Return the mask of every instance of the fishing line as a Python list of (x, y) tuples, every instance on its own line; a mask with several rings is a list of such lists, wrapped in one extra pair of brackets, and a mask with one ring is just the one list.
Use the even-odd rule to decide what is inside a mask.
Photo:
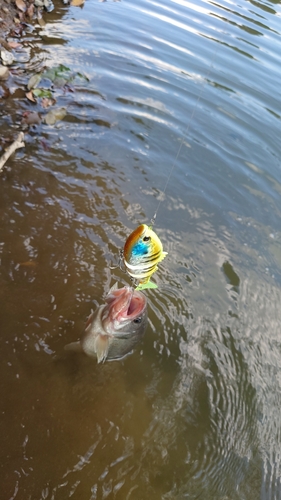
[(150, 226), (143, 224), (139, 225), (129, 236), (126, 241), (124, 247), (120, 252), (119, 257), (119, 266), (123, 263), (126, 271), (135, 284), (137, 290), (143, 290), (147, 288), (157, 288), (157, 284), (150, 280), (151, 276), (158, 270), (158, 263), (162, 262), (168, 253), (163, 250), (162, 242), (152, 228), (154, 224), (160, 207), (172, 176), (186, 137), (188, 133), (196, 111), (203, 94), (206, 82), (209, 81), (209, 76), (214, 64), (218, 48), (213, 52), (211, 62), (208, 68), (187, 125), (184, 130), (176, 155), (168, 174), (163, 191), (157, 206)]
[[(214, 65), (215, 60), (218, 52), (218, 47), (214, 51), (212, 57), (211, 62), (205, 77), (199, 93), (195, 104), (192, 111), (189, 121), (184, 131), (183, 136), (181, 141), (176, 155), (171, 168), (168, 175), (162, 194), (165, 195), (168, 186), (178, 159), (183, 145), (186, 138), (188, 134), (190, 127), (195, 115), (196, 110), (202, 97), (204, 89)], [(163, 200), (163, 196), (159, 201), (156, 210), (151, 220), (151, 227), (154, 225), (160, 206)]]

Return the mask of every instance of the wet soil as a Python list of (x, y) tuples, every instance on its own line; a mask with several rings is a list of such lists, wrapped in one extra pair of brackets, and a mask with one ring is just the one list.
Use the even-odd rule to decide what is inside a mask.
[(16, 7), (15, 3), (10, 0), (0, 0), (0, 42), (2, 46), (5, 45), (5, 39), (9, 34), (12, 29), (16, 28), (17, 24), (16, 19), (20, 20), (18, 16), (19, 11)]
[[(21, 51), (23, 47), (22, 43), (26, 28), (36, 23), (44, 27), (45, 23), (43, 17), (49, 16), (41, 0), (0, 0), (0, 101), (7, 101), (12, 95), (15, 97), (21, 96), (25, 98), (27, 90), (26, 86), (27, 82), (25, 78), (17, 78), (16, 84), (17, 90), (13, 89), (11, 82), (15, 82), (15, 76), (19, 74), (25, 74), (25, 63), (21, 61), (21, 65), (20, 69), (14, 65), (14, 61), (15, 51)], [(14, 131), (12, 127), (8, 133), (1, 136), (0, 141), (0, 155), (1, 159), (7, 147), (15, 140), (19, 130)], [(33, 109), (23, 113), (23, 120), (22, 124), (34, 125), (35, 121), (30, 119), (30, 117), (39, 115), (36, 113), (32, 113)], [(5, 109), (6, 120), (12, 123), (19, 123), (15, 116), (8, 117), (10, 112), (13, 116), (16, 109), (7, 107)], [(47, 7), (51, 11), (54, 7), (53, 2), (49, 0)], [(11, 63), (4, 60), (11, 54), (12, 61)], [(31, 98), (33, 105), (35, 100)]]

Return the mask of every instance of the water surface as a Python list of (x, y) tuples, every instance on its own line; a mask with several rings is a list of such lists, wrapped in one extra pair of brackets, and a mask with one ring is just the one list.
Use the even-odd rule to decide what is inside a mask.
[[(159, 499), (250, 500), (281, 499), (280, 418), (281, 225), (280, 120), (280, 2), (189, 2), (181, 0), (101, 2), (88, 0), (82, 9), (57, 4), (54, 12), (46, 16), (47, 26), (27, 29), (23, 38), (28, 56), (28, 74), (14, 74), (0, 125), (2, 136), (21, 127), (22, 113), (31, 106), (17, 88), (38, 68), (63, 64), (88, 76), (71, 92), (60, 93), (57, 105), (67, 107), (67, 116), (54, 126), (38, 125), (26, 132), (26, 147), (11, 160), (0, 177), (1, 255), (0, 293), (1, 297), (1, 477), (3, 499)], [(149, 326), (143, 341), (133, 354), (120, 361), (99, 365), (84, 356), (66, 356), (64, 344), (77, 340), (90, 310), (103, 303), (103, 298), (116, 279), (121, 286), (130, 280), (120, 269), (111, 269), (127, 236), (140, 223), (148, 223), (157, 209), (155, 228), (169, 254), (154, 277), (159, 289), (146, 292), (149, 303)]]

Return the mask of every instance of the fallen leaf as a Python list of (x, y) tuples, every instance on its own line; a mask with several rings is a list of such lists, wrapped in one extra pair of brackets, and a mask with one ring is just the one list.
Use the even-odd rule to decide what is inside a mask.
[(43, 97), (41, 101), (41, 104), (43, 108), (46, 108), (51, 106), (55, 104), (56, 100), (51, 98), (45, 97)]
[(58, 87), (62, 87), (66, 84), (68, 80), (65, 78), (61, 76), (57, 76), (53, 81), (54, 85), (56, 85)]
[[(10, 50), (10, 47), (8, 42), (0, 36), (0, 44), (4, 49), (9, 50)], [(3, 7), (2, 10), (4, 10)], [(8, 13), (8, 10), (7, 11)]]
[(37, 73), (37, 74), (32, 75), (29, 80), (27, 86), (28, 90), (30, 90), (36, 88), (39, 84), (41, 80), (41, 73)]
[(50, 146), (49, 145), (45, 139), (42, 139), (40, 142), (41, 146), (43, 147), (44, 151), (48, 151), (50, 150)]
[(15, 1), (17, 8), (23, 12), (27, 11), (26, 10), (26, 5), (24, 1), (22, 0), (15, 0)]
[(37, 19), (38, 23), (41, 27), (41, 28), (45, 28), (43, 27), (47, 25), (46, 24), (42, 16), (40, 17), (38, 13)]
[(22, 122), (28, 125), (37, 125), (41, 123), (41, 118), (38, 112), (28, 112), (28, 114), (24, 114), (24, 116), (22, 120)]
[(8, 43), (8, 44), (11, 49), (15, 49), (21, 47), (21, 44), (17, 42), (13, 41), (9, 42)]
[(33, 17), (34, 11), (34, 4), (30, 4), (27, 10), (27, 15), (31, 18)]
[(75, 6), (79, 6), (83, 5), (85, 0), (72, 0), (70, 4), (70, 5)]
[(52, 68), (47, 69), (43, 74), (43, 77), (50, 79), (54, 83), (56, 79), (60, 79), (63, 81), (59, 82), (63, 85), (69, 80), (71, 76), (71, 69), (61, 64), (58, 66), (56, 66)]
[(33, 95), (33, 92), (31, 91), (27, 93), (26, 92), (26, 97), (31, 101), (36, 103), (37, 102)]
[(10, 72), (9, 74), (9, 69), (5, 66), (0, 65), (0, 80), (4, 80), (8, 79)]
[(82, 79), (86, 80), (88, 83), (90, 80), (86, 75), (82, 74), (79, 72), (77, 72), (77, 76), (81, 78)]
[(64, 93), (69, 92), (73, 93), (75, 92), (74, 88), (67, 84), (65, 84), (63, 89), (64, 91)]
[(66, 115), (67, 114), (66, 110), (67, 109), (63, 107), (61, 108), (54, 109), (48, 112), (45, 116), (45, 123), (48, 125), (53, 125), (58, 121), (62, 120)]
[(36, 97), (41, 97), (41, 98), (45, 97), (50, 98), (52, 97), (52, 93), (51, 90), (40, 88), (35, 88), (37, 89), (33, 89), (33, 95)]
[(62, 72), (71, 71), (70, 68), (67, 67), (62, 64), (60, 64), (57, 69), (58, 69), (59, 72)]

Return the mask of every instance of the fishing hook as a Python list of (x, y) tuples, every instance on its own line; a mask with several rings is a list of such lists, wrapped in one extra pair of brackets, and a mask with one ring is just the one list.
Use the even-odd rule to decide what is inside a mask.
[(118, 264), (115, 266), (110, 266), (108, 267), (112, 270), (114, 270), (118, 268), (122, 271), (126, 271), (126, 269), (122, 268), (123, 258), (124, 254), (123, 249), (120, 249), (119, 251), (119, 255)]

